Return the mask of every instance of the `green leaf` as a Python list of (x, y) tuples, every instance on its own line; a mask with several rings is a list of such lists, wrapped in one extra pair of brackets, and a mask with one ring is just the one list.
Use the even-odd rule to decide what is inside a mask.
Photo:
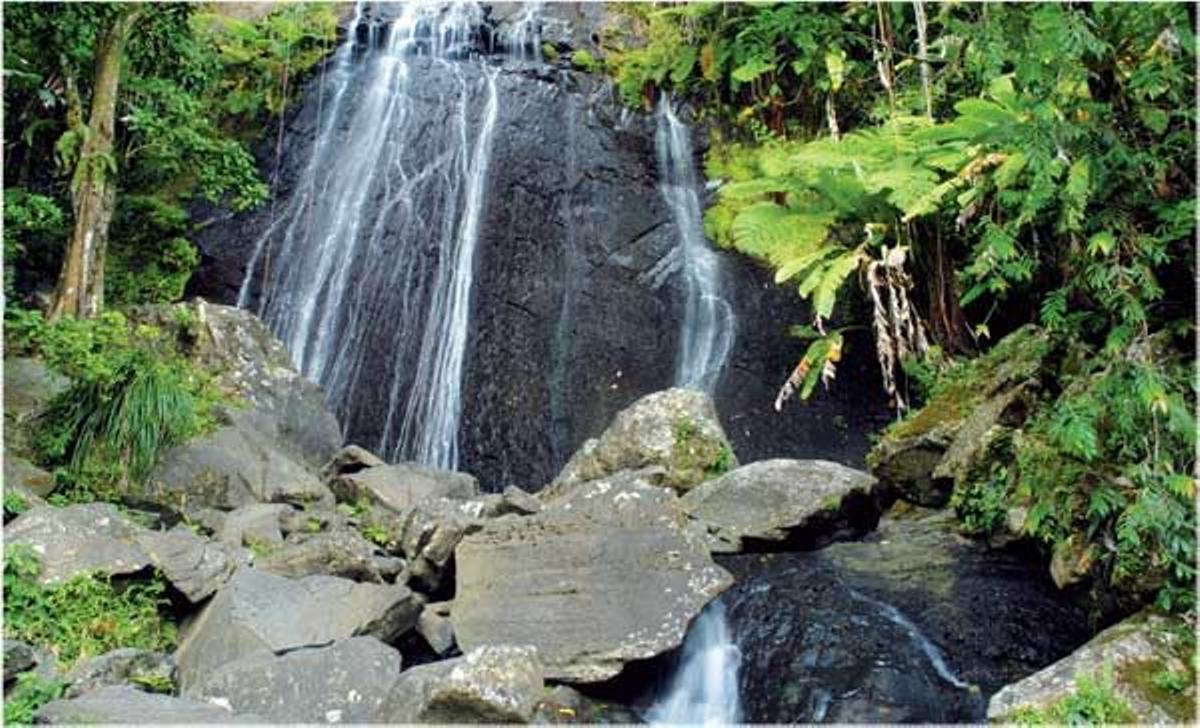
[(1089, 253), (1094, 257), (1106, 256), (1112, 253), (1116, 246), (1116, 240), (1112, 233), (1105, 230), (1094, 235), (1088, 240), (1087, 247)]
[(825, 54), (824, 59), (829, 78), (831, 91), (839, 91), (844, 81), (846, 53), (839, 49)]

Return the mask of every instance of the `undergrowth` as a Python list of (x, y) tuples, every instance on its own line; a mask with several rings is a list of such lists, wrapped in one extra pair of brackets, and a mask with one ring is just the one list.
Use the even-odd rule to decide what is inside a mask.
[(4, 637), (46, 647), (54, 654), (62, 667), (68, 669), (80, 659), (97, 656), (117, 648), (125, 647), (169, 651), (176, 642), (176, 627), (166, 616), (165, 584), (156, 576), (148, 581), (119, 581), (99, 575), (81, 575), (55, 585), (42, 585), (36, 581), (41, 567), (32, 549), (26, 546), (8, 546), (4, 553)]
[(55, 470), (58, 490), (54, 498), (60, 502), (88, 502), (96, 500), (117, 500), (124, 484), (143, 479), (170, 446), (215, 427), (214, 406), (224, 399), (208, 374), (182, 356), (174, 340), (157, 327), (133, 324), (118, 312), (108, 312), (93, 320), (63, 319), (53, 323), (44, 322), (40, 313), (9, 308), (6, 337), (9, 351), (39, 355), (50, 369), (70, 378), (69, 388), (54, 397), (31, 425), (31, 455), (40, 465)]

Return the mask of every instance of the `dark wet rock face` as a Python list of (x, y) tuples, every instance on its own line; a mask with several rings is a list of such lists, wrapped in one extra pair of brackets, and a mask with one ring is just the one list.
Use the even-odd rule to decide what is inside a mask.
[(989, 551), (954, 534), (949, 513), (902, 519), (884, 518), (878, 530), (863, 541), (835, 544), (817, 552), (721, 557), (721, 562), (737, 577), (737, 583), (723, 598), (742, 657), (740, 685), (746, 722), (823, 722), (862, 723), (982, 721), (989, 697), (1005, 685), (1046, 666), (1086, 640), (1089, 628), (1082, 610), (1063, 604), (1050, 581), (1011, 555)]
[[(653, 117), (623, 110), (607, 82), (599, 77), (543, 66), (503, 61), (496, 79), (498, 105), (475, 264), (465, 366), (459, 468), (476, 474), (488, 491), (512, 484), (535, 490), (550, 481), (584, 439), (598, 436), (614, 414), (640, 396), (672, 385), (683, 304), (683, 281), (675, 251), (679, 236), (656, 186)], [(745, 461), (802, 453), (858, 465), (867, 448), (862, 434), (877, 425), (884, 408), (867, 339), (853, 342), (834, 391), (776, 414), (770, 406), (804, 346), (786, 336), (786, 326), (807, 319), (793, 290), (773, 286), (768, 273), (741, 256), (721, 253), (727, 269), (728, 293), (738, 318), (737, 338), (728, 367), (715, 392), (716, 403), (738, 456)], [(369, 204), (364, 217), (381, 225), (383, 250), (352, 273), (348, 290), (361, 290), (362, 312), (374, 322), (361, 348), (356, 380), (334, 406), (349, 441), (377, 448), (390, 410), (389, 388), (397, 373), (414, 370), (414, 355), (403, 351), (421, 332), (405, 331), (404, 299), (422, 294), (372, 272), (413, 243), (401, 235), (410, 226), (400, 205), (386, 212)], [(256, 241), (270, 221), (266, 208), (242, 215), (198, 210), (198, 219), (215, 218), (198, 239), (204, 257), (191, 291), (222, 302), (235, 301)], [(318, 85), (312, 82), (305, 100), (287, 121), (279, 159), (273, 143), (260, 150), (264, 176), (276, 179), (277, 208), (296, 188), (317, 129)], [(413, 66), (422, 81), (410, 85), (414, 118), (445, 125), (445, 98), (458, 93), (460, 73), (471, 88), (482, 88), (476, 62)], [(468, 108), (476, 118), (484, 108), (482, 93)], [(418, 260), (436, 258), (438, 251), (422, 250)]]

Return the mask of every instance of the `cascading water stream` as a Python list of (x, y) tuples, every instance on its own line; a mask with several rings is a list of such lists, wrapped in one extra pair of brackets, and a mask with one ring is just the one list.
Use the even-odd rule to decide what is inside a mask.
[[(390, 460), (406, 459), (446, 468), (458, 466), (458, 433), (463, 401), (463, 374), (475, 262), (498, 108), (497, 69), (474, 56), (484, 12), (475, 3), (406, 3), (389, 25), (365, 19), (364, 4), (359, 2), (345, 42), (337, 49), (328, 78), (322, 78), (321, 118), (298, 183), (257, 243), (237, 300), (248, 308), (257, 292), (258, 312), (288, 347), (302, 374), (323, 384), (329, 401), (344, 420), (366, 358), (386, 357), (392, 374), (378, 451)], [(415, 97), (434, 88), (438, 94), (435, 119), (419, 109)], [(537, 47), (532, 17), (522, 32), (521, 48)]]
[(724, 282), (719, 258), (709, 245), (704, 234), (702, 208), (689, 131), (675, 114), (670, 97), (664, 94), (659, 103), (657, 113), (656, 152), (660, 178), (659, 190), (667, 204), (680, 236), (679, 248), (686, 287), (685, 307), (675, 381), (677, 385), (712, 391), (727, 361), (735, 337), (736, 321), (732, 307), (722, 294)]
[(738, 686), (738, 671), (741, 659), (741, 654), (730, 633), (723, 603), (718, 601), (711, 604), (702, 612), (690, 629), (682, 649), (680, 664), (669, 685), (668, 690), (644, 716), (649, 722), (655, 724), (725, 725), (739, 723), (741, 714)]

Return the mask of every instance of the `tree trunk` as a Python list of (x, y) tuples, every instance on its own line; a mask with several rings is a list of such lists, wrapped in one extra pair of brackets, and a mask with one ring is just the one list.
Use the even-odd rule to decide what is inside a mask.
[(80, 130), (83, 138), (71, 184), (74, 225), (48, 316), (52, 320), (68, 315), (89, 318), (99, 313), (103, 305), (104, 264), (109, 228), (115, 207), (116, 191), (116, 162), (113, 154), (116, 108), (121, 67), (126, 41), (137, 15), (136, 9), (130, 7), (101, 32), (97, 45), (89, 123)]
[(922, 85), (927, 117), (932, 121), (933, 115), (931, 79), (931, 69), (928, 58), (927, 17), (922, 0), (914, 0), (913, 4), (918, 34), (918, 55), (919, 59)]

